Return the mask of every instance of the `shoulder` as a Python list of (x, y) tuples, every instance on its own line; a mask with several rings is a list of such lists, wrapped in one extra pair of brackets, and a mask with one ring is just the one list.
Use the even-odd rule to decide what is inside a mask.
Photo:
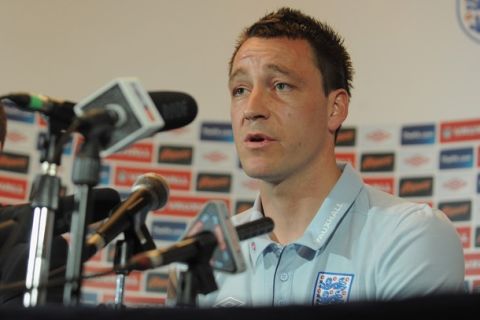
[(366, 218), (376, 236), (377, 261), (375, 263), (378, 279), (382, 279), (378, 283), (382, 298), (400, 297), (447, 291), (459, 291), (463, 290), (464, 272), (464, 263), (463, 250), (459, 237), (453, 224), (443, 212), (428, 205), (409, 201), (368, 188), (369, 209)]
[(437, 209), (431, 207), (426, 203), (419, 203), (404, 199), (381, 191), (366, 185), (366, 194), (368, 198), (368, 209), (363, 211), (379, 220), (387, 222), (395, 228), (412, 226), (416, 229), (421, 228), (433, 228), (437, 227), (444, 228), (448, 230), (454, 230), (453, 224), (444, 213)]

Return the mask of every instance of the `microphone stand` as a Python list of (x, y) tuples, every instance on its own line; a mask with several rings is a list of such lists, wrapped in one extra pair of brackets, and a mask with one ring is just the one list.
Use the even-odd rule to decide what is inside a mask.
[(124, 240), (117, 240), (115, 247), (114, 264), (114, 269), (117, 275), (116, 282), (114, 308), (117, 309), (122, 309), (125, 307), (123, 303), (124, 299), (125, 285), (126, 276), (130, 273), (130, 270), (121, 266), (125, 266), (132, 256), (148, 250), (153, 250), (156, 248), (153, 240), (145, 224), (143, 222), (139, 227), (135, 221), (130, 221), (130, 227), (124, 231)]
[(113, 127), (109, 122), (87, 127), (83, 131), (85, 139), (78, 154), (76, 155), (73, 166), (72, 181), (76, 186), (76, 191), (74, 195), (74, 210), (72, 214), (70, 234), (71, 238), (67, 260), (66, 269), (66, 277), (67, 281), (64, 287), (63, 302), (65, 306), (75, 306), (80, 303), (83, 266), (83, 262), (82, 257), (86, 255), (85, 248), (85, 238), (87, 222), (91, 220), (91, 207), (92, 209), (91, 196), (92, 188), (98, 184), (100, 172), (101, 164), (99, 153), (109, 140)]
[(124, 299), (125, 285), (126, 276), (128, 275), (130, 271), (124, 268), (120, 268), (119, 266), (123, 265), (128, 262), (128, 261), (132, 255), (132, 242), (126, 239), (124, 240), (117, 240), (115, 244), (114, 265), (114, 269), (117, 275), (116, 280), (115, 294), (114, 303), (114, 309), (122, 309), (125, 307), (123, 303)]
[(46, 136), (39, 142), (41, 169), (41, 175), (36, 177), (31, 189), (30, 199), (33, 212), (33, 221), (30, 242), (26, 277), (25, 281), (26, 291), (23, 297), (23, 303), (25, 307), (33, 307), (46, 304), (47, 287), (54, 222), (55, 222), (55, 211), (58, 211), (61, 185), (61, 181), (57, 174), (57, 167), (60, 165), (61, 153), (56, 153), (55, 146), (60, 137), (65, 124), (51, 117), (48, 122), (48, 131)]

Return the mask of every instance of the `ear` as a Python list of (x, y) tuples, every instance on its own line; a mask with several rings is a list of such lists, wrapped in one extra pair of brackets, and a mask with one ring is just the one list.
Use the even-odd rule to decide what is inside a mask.
[(345, 89), (338, 89), (331, 92), (328, 96), (329, 103), (328, 126), (329, 131), (333, 133), (340, 127), (348, 115), (348, 110), (350, 97), (349, 96)]

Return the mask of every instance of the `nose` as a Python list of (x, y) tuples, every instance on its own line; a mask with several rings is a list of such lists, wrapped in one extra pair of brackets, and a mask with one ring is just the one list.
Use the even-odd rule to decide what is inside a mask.
[(243, 112), (243, 116), (245, 120), (253, 121), (261, 119), (268, 119), (270, 116), (269, 103), (268, 98), (268, 94), (263, 90), (259, 88), (254, 88), (249, 96), (248, 101)]

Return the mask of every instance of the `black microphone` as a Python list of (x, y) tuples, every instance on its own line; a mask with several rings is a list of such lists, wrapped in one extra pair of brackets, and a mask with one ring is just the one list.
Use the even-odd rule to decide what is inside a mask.
[[(92, 191), (92, 214), (93, 212), (92, 220), (88, 223), (99, 221), (107, 218), (113, 208), (117, 206), (121, 201), (119, 193), (115, 190), (111, 188), (94, 188)], [(11, 205), (0, 208), (0, 231), (4, 228), (11, 228), (11, 224), (23, 223), (27, 222), (31, 223), (33, 219), (33, 209), (30, 203), (25, 204)], [(59, 205), (55, 215), (54, 232), (55, 236), (69, 231), (70, 227), (71, 217), (74, 210), (74, 196), (71, 195), (59, 197)]]
[(147, 92), (136, 78), (120, 78), (111, 82), (92, 95), (86, 98), (75, 105), (74, 110), (79, 119), (77, 125), (79, 130), (84, 136), (89, 137), (101, 142), (100, 157), (106, 157), (122, 149), (139, 140), (159, 132), (179, 128), (191, 123), (195, 119), (198, 110), (196, 102), (190, 95), (180, 92), (167, 91)]
[(26, 93), (14, 93), (0, 97), (0, 101), (8, 106), (12, 105), (22, 110), (26, 111), (39, 112), (49, 117), (65, 124), (66, 128), (72, 122), (75, 117), (74, 109), (75, 103), (70, 101), (54, 99), (43, 95), (30, 94)]
[[(129, 263), (124, 267), (128, 270), (144, 270), (167, 265), (174, 262), (187, 262), (199, 256), (204, 248), (209, 245), (217, 245), (217, 238), (211, 231), (201, 231), (201, 232), (188, 238), (184, 239), (169, 247), (147, 251), (136, 255), (130, 259)], [(272, 231), (274, 227), (273, 219), (265, 217), (236, 227), (235, 229), (237, 233), (239, 240), (244, 240), (264, 234)]]
[(157, 210), (163, 207), (167, 202), (169, 194), (169, 188), (167, 182), (160, 175), (153, 173), (148, 173), (138, 177), (132, 188), (132, 192), (112, 213), (107, 221), (95, 231), (95, 233), (87, 239), (86, 243), (87, 247), (87, 255), (91, 256), (104, 247), (122, 232), (126, 230), (132, 225), (142, 226), (148, 212), (152, 210)]
[[(188, 125), (196, 118), (198, 110), (197, 104), (193, 97), (183, 92), (169, 91), (153, 91), (148, 93), (156, 108), (165, 123), (154, 132), (159, 132), (173, 130)], [(54, 99), (48, 96), (25, 93), (13, 93), (4, 96), (0, 96), (0, 101), (6, 105), (16, 107), (24, 111), (39, 112), (54, 119), (64, 123), (68, 127), (77, 117), (74, 108), (77, 103), (71, 101)], [(113, 124), (117, 127), (130, 123), (132, 114), (125, 110), (125, 105), (129, 104), (127, 100), (116, 101), (114, 96), (110, 97), (104, 95), (98, 98), (102, 101), (94, 99), (96, 112), (92, 111), (84, 116), (80, 116), (82, 125), (90, 124), (92, 125), (106, 121)], [(129, 130), (133, 130), (132, 125)], [(145, 112), (149, 113), (145, 108)]]
[[(195, 119), (198, 111), (197, 105), (193, 97), (185, 93), (170, 91), (155, 91), (148, 93), (164, 122), (164, 125), (159, 128), (155, 133), (172, 130), (188, 125)], [(128, 110), (125, 110), (124, 107), (118, 104), (111, 103), (106, 105), (101, 108), (91, 108), (84, 113), (77, 119), (81, 127), (80, 132), (88, 130), (91, 127), (105, 123), (107, 123), (115, 127), (120, 127), (128, 123)]]
[(264, 217), (260, 219), (258, 219), (235, 227), (239, 240), (241, 241), (256, 237), (270, 232), (274, 229), (274, 223), (272, 219), (268, 217)]
[[(157, 132), (173, 130), (187, 125), (193, 121), (197, 116), (198, 108), (196, 102), (193, 97), (183, 92), (169, 91), (152, 91), (148, 93), (165, 122), (164, 126), (160, 128)], [(2, 96), (1, 95), (0, 100), (7, 105), (11, 105), (25, 111), (38, 112), (65, 122), (69, 125), (76, 117), (74, 106), (78, 103), (70, 101), (56, 99), (42, 95), (23, 93), (14, 93)], [(107, 115), (101, 116), (112, 118), (122, 118), (124, 114), (119, 114), (118, 110), (106, 110)], [(92, 113), (89, 117), (93, 118), (95, 117)], [(90, 120), (86, 117), (85, 121)], [(119, 120), (114, 119), (115, 123)]]
[(165, 123), (157, 132), (168, 131), (183, 127), (191, 123), (196, 118), (198, 110), (197, 104), (193, 97), (185, 93), (170, 91), (156, 91), (148, 93), (156, 106)]

